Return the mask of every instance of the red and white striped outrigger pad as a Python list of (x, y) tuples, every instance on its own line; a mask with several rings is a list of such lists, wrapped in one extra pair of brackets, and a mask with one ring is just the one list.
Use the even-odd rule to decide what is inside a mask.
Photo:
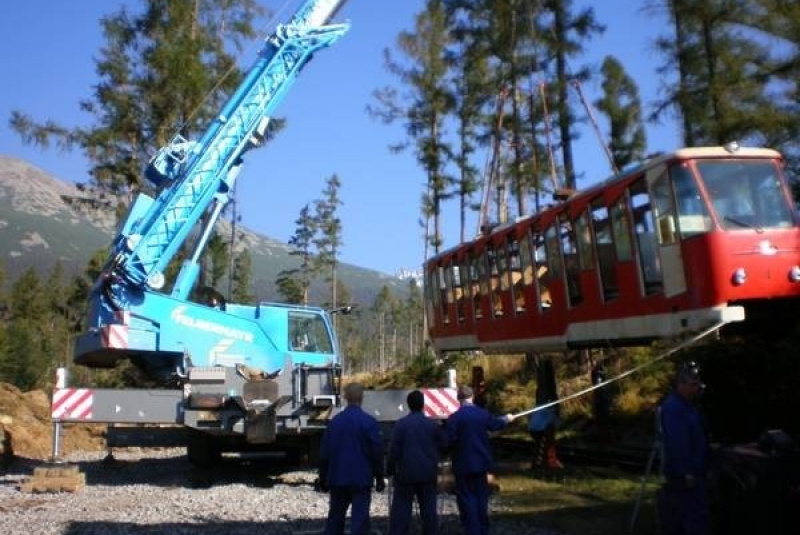
[(93, 391), (89, 389), (83, 389), (66, 388), (54, 390), (51, 411), (51, 417), (55, 420), (92, 420), (93, 416)]
[(128, 339), (128, 326), (130, 315), (129, 311), (116, 311), (115, 318), (121, 323), (103, 325), (101, 331), (102, 343), (104, 347), (115, 349), (127, 349), (129, 344)]
[(423, 410), (426, 416), (433, 418), (447, 418), (460, 407), (457, 397), (457, 390), (454, 388), (433, 388), (431, 389), (420, 389), (424, 396), (424, 406)]

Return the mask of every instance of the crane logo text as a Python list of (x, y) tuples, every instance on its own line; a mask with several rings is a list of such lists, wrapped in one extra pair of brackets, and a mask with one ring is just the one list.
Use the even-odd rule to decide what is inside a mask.
[(213, 322), (185, 315), (187, 306), (179, 306), (171, 313), (171, 319), (175, 322), (184, 326), (210, 332), (249, 343), (253, 343), (253, 334), (249, 332), (224, 326)]

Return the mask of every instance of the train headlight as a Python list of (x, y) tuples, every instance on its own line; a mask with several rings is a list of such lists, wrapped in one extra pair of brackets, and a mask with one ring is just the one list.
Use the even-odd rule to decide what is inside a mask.
[(732, 281), (734, 285), (741, 285), (745, 283), (747, 279), (747, 274), (744, 268), (739, 268), (734, 271), (732, 277)]
[(789, 280), (793, 283), (800, 281), (800, 266), (796, 265), (790, 269), (789, 274)]

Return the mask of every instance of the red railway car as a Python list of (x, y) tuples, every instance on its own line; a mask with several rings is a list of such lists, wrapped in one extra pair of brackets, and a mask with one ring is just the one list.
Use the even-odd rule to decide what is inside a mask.
[(779, 318), (795, 319), (800, 296), (800, 230), (781, 155), (771, 149), (727, 147), (687, 148), (653, 158), (637, 168), (595, 186), (537, 214), (524, 217), (429, 259), (425, 265), (425, 302), (431, 339), (437, 352), (479, 349), (489, 353), (550, 351), (577, 348), (633, 345), (695, 333), (718, 324), (761, 318), (772, 324)]

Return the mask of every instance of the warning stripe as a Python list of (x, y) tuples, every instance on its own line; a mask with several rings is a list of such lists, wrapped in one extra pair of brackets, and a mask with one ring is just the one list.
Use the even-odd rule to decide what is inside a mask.
[(55, 390), (53, 396), (51, 415), (52, 419), (85, 420), (91, 420), (93, 416), (93, 391), (89, 389), (73, 389), (68, 388)]
[(457, 399), (456, 389), (452, 388), (441, 388), (437, 389), (421, 389), (425, 399), (424, 408), (424, 413), (430, 417), (446, 417), (459, 409), (459, 403)]
[(104, 325), (101, 332), (103, 346), (107, 348), (120, 349), (128, 349), (128, 329), (127, 325)]

